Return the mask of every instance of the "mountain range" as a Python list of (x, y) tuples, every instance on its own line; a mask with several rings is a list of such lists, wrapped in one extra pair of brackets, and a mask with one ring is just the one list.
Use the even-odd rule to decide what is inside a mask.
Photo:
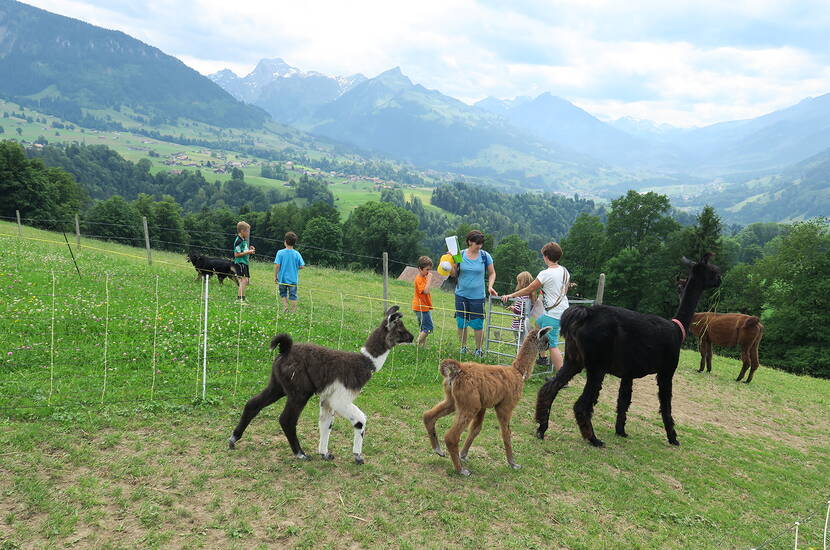
[(101, 110), (115, 107), (128, 109), (142, 121), (176, 121), (179, 117), (221, 126), (246, 127), (261, 126), (269, 117), (260, 109), (235, 100), (230, 94), (177, 59), (121, 32), (104, 29), (78, 20), (58, 15), (12, 0), (0, 0), (0, 95), (80, 124), (89, 110)]
[(99, 118), (114, 112), (144, 127), (190, 125), (193, 120), (213, 126), (217, 136), (225, 129), (255, 129), (274, 132), (272, 119), (292, 126), (292, 147), (310, 146), (321, 138), (343, 144), (362, 155), (377, 156), (481, 179), (504, 188), (518, 190), (542, 189), (613, 199), (628, 189), (658, 189), (691, 208), (715, 200), (723, 212), (736, 218), (774, 206), (776, 197), (796, 193), (792, 211), (777, 214), (778, 218), (800, 217), (823, 207), (827, 180), (820, 175), (830, 157), (830, 94), (804, 100), (796, 105), (757, 118), (686, 129), (626, 118), (606, 122), (553, 93), (508, 99), (488, 98), (471, 105), (413, 82), (397, 67), (370, 78), (358, 74), (342, 77), (298, 69), (278, 58), (262, 60), (245, 78), (225, 69), (206, 78), (174, 58), (130, 36), (41, 10), (13, 0), (0, 0), (0, 96), (83, 125), (107, 123)]
[(261, 107), (277, 121), (291, 124), (308, 116), (318, 107), (333, 101), (349, 90), (367, 79), (361, 74), (342, 77), (331, 77), (315, 71), (303, 71), (289, 65), (279, 58), (261, 60), (250, 74), (241, 78), (227, 68), (208, 77), (239, 100)]

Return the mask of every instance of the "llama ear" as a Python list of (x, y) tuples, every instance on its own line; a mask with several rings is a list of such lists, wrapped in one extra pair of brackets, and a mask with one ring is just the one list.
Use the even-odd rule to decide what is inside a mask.
[(539, 330), (538, 337), (539, 339), (546, 338), (548, 333), (552, 330), (552, 327), (548, 326), (545, 327)]
[(395, 313), (395, 312), (399, 311), (400, 307), (397, 305), (393, 305), (385, 312), (385, 316), (388, 317)]
[[(386, 326), (387, 330), (391, 330), (393, 324), (400, 320), (403, 316), (402, 314), (396, 311), (389, 315), (388, 314)], [(394, 307), (397, 308), (397, 306)]]
[(701, 263), (708, 264), (714, 256), (714, 254), (710, 252), (705, 252), (707, 253), (704, 253), (701, 259)]
[(696, 263), (684, 256), (681, 259), (681, 263), (689, 267), (693, 267), (695, 264)]

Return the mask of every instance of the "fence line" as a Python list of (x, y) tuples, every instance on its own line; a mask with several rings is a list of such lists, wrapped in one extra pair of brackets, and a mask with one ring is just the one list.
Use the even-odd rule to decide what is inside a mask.
[[(751, 550), (761, 550), (767, 547), (774, 542), (790, 531), (794, 531), (794, 549), (798, 550), (799, 531), (799, 527), (808, 522), (824, 509), (823, 504), (808, 515), (802, 519), (797, 520), (792, 524), (782, 529), (776, 534), (767, 539), (759, 545), (751, 548)], [(826, 515), (822, 542), (823, 544), (823, 550), (827, 550), (827, 542), (828, 522), (830, 519), (830, 497), (826, 501)]]
[(157, 331), (159, 304), (159, 295), (158, 291), (159, 281), (159, 277), (157, 274), (155, 284), (155, 308), (154, 323), (153, 344), (152, 367), (152, 381), (150, 395), (150, 401), (152, 401), (154, 397), (155, 384), (156, 378), (156, 361), (157, 339)]
[(108, 369), (107, 358), (108, 360), (108, 347), (109, 325), (109, 275), (107, 272), (105, 282), (106, 304), (105, 309), (105, 327), (104, 350), (104, 375), (102, 392), (101, 397), (101, 404), (103, 404), (107, 387)]
[(48, 401), (50, 404), (54, 387), (54, 335), (55, 313), (55, 293), (56, 279), (54, 273), (52, 273), (52, 296), (51, 311), (50, 344), (50, 385)]

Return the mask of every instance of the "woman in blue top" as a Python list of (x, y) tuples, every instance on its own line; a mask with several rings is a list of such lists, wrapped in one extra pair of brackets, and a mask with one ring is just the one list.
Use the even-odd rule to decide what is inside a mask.
[(466, 237), (468, 248), (461, 251), (461, 262), (453, 265), (452, 274), (458, 277), (455, 293), (455, 305), (458, 335), (461, 347), (460, 352), (467, 353), (467, 325), (474, 329), (475, 345), (474, 357), (479, 357), (483, 355), (482, 349), (483, 333), (485, 290), (485, 273), (487, 281), (487, 291), (494, 296), (498, 296), (493, 287), (496, 277), (492, 256), (481, 248), (485, 239), (483, 233), (477, 230), (471, 230)]

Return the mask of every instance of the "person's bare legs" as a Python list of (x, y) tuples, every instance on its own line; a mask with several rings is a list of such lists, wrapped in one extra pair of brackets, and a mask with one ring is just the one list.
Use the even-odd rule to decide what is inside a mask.
[(241, 298), (245, 296), (245, 292), (247, 285), (248, 287), (249, 278), (245, 277), (244, 277), (240, 279), (240, 281), (238, 289), (238, 298)]
[(551, 347), (550, 350), (551, 365), (552, 365), (554, 372), (554, 376), (562, 368), (563, 364), (563, 357), (558, 347)]
[(466, 327), (462, 328), (458, 328), (457, 331), (459, 341), (462, 348), (465, 348), (467, 344), (467, 332)]
[(483, 337), (483, 329), (477, 329), (479, 330), (474, 330), (474, 335), (476, 347), (477, 351), (478, 350), (482, 349)]
[(298, 300), (290, 300), (291, 309), (291, 313), (296, 313), (298, 305)]

